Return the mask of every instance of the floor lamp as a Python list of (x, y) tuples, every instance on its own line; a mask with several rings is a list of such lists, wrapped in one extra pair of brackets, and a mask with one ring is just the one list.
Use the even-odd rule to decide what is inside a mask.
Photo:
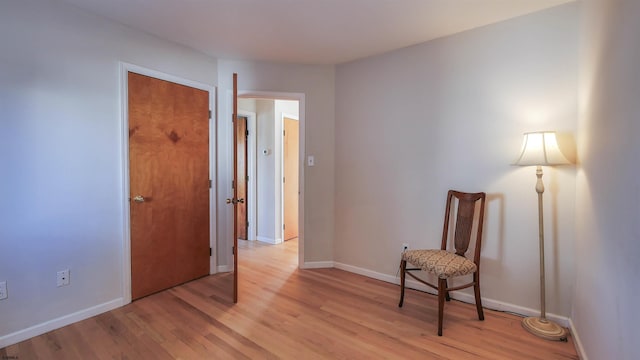
[(537, 183), (535, 188), (538, 195), (539, 242), (540, 260), (540, 290), (541, 312), (540, 317), (528, 317), (523, 319), (522, 325), (526, 330), (535, 335), (550, 340), (563, 341), (567, 341), (567, 333), (564, 328), (552, 321), (546, 319), (545, 302), (545, 279), (544, 246), (543, 207), (543, 198), (544, 186), (542, 180), (542, 166), (562, 165), (570, 163), (561, 152), (558, 147), (556, 139), (555, 132), (532, 132), (524, 134), (522, 149), (519, 157), (514, 164), (521, 166), (536, 166)]

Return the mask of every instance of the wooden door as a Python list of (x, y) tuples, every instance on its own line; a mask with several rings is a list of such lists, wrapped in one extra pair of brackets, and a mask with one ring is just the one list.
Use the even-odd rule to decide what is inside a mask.
[(284, 130), (283, 137), (283, 173), (284, 177), (283, 192), (284, 219), (283, 223), (284, 227), (283, 236), (283, 240), (288, 240), (298, 237), (298, 212), (299, 180), (299, 121), (285, 117), (283, 120), (283, 126)]
[(128, 73), (129, 154), (131, 247), (131, 283), (132, 299), (137, 299), (208, 274), (210, 253), (209, 206), (209, 92), (133, 73)]
[[(233, 241), (232, 239), (233, 248), (233, 302), (238, 303), (238, 215), (237, 207), (238, 203), (238, 197), (237, 186), (233, 186), (233, 197), (230, 202), (233, 204)], [(233, 109), (232, 120), (234, 125), (233, 138), (233, 149), (237, 149), (238, 140), (237, 131), (235, 131), (235, 124), (237, 123), (238, 105), (237, 73), (233, 73)], [(233, 180), (234, 184), (238, 184), (238, 156), (237, 151), (233, 151)]]
[(244, 199), (244, 201), (238, 203), (237, 210), (237, 235), (238, 239), (247, 240), (247, 233), (248, 229), (247, 214), (248, 164), (247, 137), (248, 139), (247, 124), (247, 116), (237, 116), (237, 120), (235, 123), (235, 129), (237, 142), (236, 146), (237, 162), (237, 195), (238, 199)]

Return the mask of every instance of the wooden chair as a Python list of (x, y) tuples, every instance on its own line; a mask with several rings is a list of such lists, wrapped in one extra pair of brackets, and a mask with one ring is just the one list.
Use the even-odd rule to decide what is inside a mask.
[[(440, 250), (408, 250), (403, 253), (400, 265), (400, 272), (401, 278), (400, 285), (401, 289), (399, 307), (403, 306), (406, 274), (420, 282), (437, 290), (438, 296), (438, 335), (442, 336), (444, 301), (450, 301), (449, 292), (473, 286), (475, 294), (475, 299), (479, 320), (484, 320), (484, 316), (481, 301), (479, 281), (480, 255), (486, 193), (482, 192), (478, 193), (467, 193), (451, 190), (448, 193), (441, 246)], [(471, 282), (460, 286), (448, 287), (448, 278), (473, 274)], [(412, 273), (416, 271), (425, 271), (436, 275), (438, 282), (437, 286), (421, 279)], [(468, 250), (474, 227), (474, 221), (476, 221), (475, 246), (473, 261), (466, 258), (465, 254)], [(451, 231), (450, 226), (455, 226), (454, 237), (454, 242), (455, 253), (447, 251), (448, 238)], [(457, 213), (454, 225), (449, 221), (452, 208), (457, 208)], [(479, 211), (476, 215), (476, 204), (480, 201)], [(407, 263), (414, 265), (414, 268), (407, 268)]]

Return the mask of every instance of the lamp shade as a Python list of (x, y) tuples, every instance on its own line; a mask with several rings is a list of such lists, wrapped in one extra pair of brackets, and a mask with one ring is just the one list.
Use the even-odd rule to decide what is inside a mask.
[(521, 152), (518, 158), (514, 163), (514, 165), (524, 166), (537, 165), (545, 166), (552, 165), (557, 165), (570, 164), (570, 161), (563, 155), (558, 146), (555, 132), (547, 131), (542, 132), (534, 132), (524, 133), (524, 137)]

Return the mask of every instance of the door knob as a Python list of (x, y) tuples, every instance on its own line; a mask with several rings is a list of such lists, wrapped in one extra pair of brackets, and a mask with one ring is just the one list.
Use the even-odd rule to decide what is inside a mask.
[(243, 203), (246, 201), (242, 198), (238, 199), (232, 198), (234, 199), (227, 198), (226, 201), (227, 204), (234, 204), (234, 205), (238, 203)]
[(146, 201), (145, 200), (143, 196), (139, 195), (138, 195), (134, 197), (133, 200), (138, 203), (142, 203)]

